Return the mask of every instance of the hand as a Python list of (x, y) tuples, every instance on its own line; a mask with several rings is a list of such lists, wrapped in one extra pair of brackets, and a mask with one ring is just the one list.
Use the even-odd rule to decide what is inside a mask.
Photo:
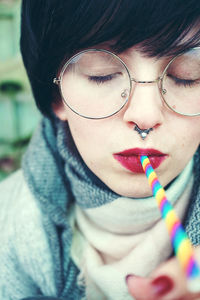
[[(126, 279), (128, 287), (129, 293), (137, 300), (196, 300), (200, 300), (200, 278), (199, 281), (199, 293), (193, 293), (188, 291), (186, 278), (176, 258), (174, 257), (161, 265), (148, 277), (142, 277), (129, 275)], [(195, 248), (195, 253), (197, 261), (200, 266), (200, 247)]]

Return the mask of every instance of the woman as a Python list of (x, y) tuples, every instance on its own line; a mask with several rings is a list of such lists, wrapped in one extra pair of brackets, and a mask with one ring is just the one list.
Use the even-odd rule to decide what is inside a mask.
[(200, 9), (198, 1), (169, 0), (165, 1), (130, 0), (90, 1), (39, 0), (35, 1), (25, 0), (22, 4), (21, 51), (37, 105), (44, 117), (23, 159), (22, 170), (1, 184), (1, 233), (0, 267), (1, 271), (0, 292), (2, 299), (24, 299), (30, 297), (58, 297), (62, 299), (154, 299), (173, 300), (198, 299), (200, 293), (187, 290), (186, 280), (173, 254), (168, 235), (137, 156), (148, 155), (170, 200), (180, 217), (193, 244), (197, 247), (200, 241), (199, 228), (199, 187), (200, 95), (200, 48)]

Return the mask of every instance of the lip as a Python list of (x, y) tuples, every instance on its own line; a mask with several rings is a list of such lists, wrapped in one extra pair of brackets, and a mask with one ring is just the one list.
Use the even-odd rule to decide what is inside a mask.
[(159, 151), (155, 149), (150, 148), (146, 149), (138, 148), (135, 148), (126, 150), (123, 151), (118, 153), (114, 153), (113, 156), (122, 166), (131, 171), (135, 173), (144, 173), (141, 163), (140, 164), (139, 156), (144, 155), (148, 156), (153, 168), (155, 169), (159, 167), (162, 162), (166, 159), (168, 155)]

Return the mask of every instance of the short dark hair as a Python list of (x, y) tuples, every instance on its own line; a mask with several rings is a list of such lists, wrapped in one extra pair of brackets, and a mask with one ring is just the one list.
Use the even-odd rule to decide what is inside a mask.
[[(52, 101), (55, 101), (55, 92), (57, 88), (53, 83), (53, 79), (58, 71), (64, 59), (67, 59), (80, 50), (89, 48), (104, 42), (110, 42), (110, 48), (117, 53), (124, 51), (130, 47), (140, 43), (144, 53), (149, 56), (158, 56), (171, 55), (181, 51), (186, 48), (194, 47), (200, 44), (200, 9), (199, 0), (97, 0), (22, 0), (22, 7), (21, 30), (21, 50), (25, 67), (31, 84), (33, 93), (38, 107), (42, 113), (48, 116), (51, 114)], [(181, 43), (186, 35), (195, 26), (196, 30), (189, 40)]]

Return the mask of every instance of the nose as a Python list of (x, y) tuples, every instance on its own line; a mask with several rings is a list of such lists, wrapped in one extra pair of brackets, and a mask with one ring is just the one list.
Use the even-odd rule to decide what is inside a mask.
[(123, 119), (126, 123), (131, 125), (135, 124), (141, 129), (153, 128), (157, 127), (161, 125), (163, 121), (163, 113), (164, 107), (159, 91), (159, 89), (156, 82), (133, 82), (133, 86), (124, 114)]

